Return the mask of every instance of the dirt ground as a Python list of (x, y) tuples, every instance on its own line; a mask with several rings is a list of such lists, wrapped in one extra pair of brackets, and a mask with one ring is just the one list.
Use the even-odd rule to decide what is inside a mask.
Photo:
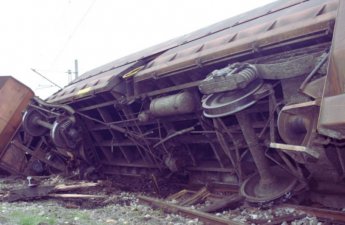
[[(176, 225), (196, 225), (203, 224), (196, 219), (186, 218), (178, 215), (165, 213), (159, 209), (153, 209), (145, 204), (141, 204), (136, 196), (141, 193), (129, 193), (115, 187), (108, 186), (100, 188), (87, 190), (87, 194), (93, 194), (106, 195), (107, 197), (101, 200), (76, 200), (52, 198), (43, 198), (27, 201), (10, 202), (0, 201), (0, 224), (3, 225), (93, 225), (128, 224), (142, 224), (159, 225), (163, 224)], [(27, 180), (12, 178), (14, 177), (4, 177), (0, 179), (0, 194), (5, 195), (9, 190), (23, 188), (27, 187)], [(57, 184), (65, 182), (62, 178), (54, 177), (40, 182), (43, 184)]]
[[(12, 177), (0, 177), (0, 225), (109, 225), (113, 224), (120, 225), (135, 225), (139, 224), (156, 225), (200, 225), (204, 223), (197, 219), (189, 218), (174, 214), (164, 212), (162, 209), (155, 209), (139, 201), (138, 196), (141, 195), (149, 196), (155, 195), (151, 192), (134, 191), (127, 186), (121, 185), (119, 181), (113, 182), (110, 181), (102, 182), (100, 186), (84, 188), (66, 192), (69, 194), (79, 194), (103, 196), (101, 199), (90, 198), (80, 199), (81, 198), (41, 197), (34, 199), (10, 202), (6, 196), (14, 190), (23, 189), (29, 189), (27, 180), (22, 178)], [(298, 211), (292, 208), (266, 207), (266, 209), (258, 207), (253, 207), (245, 204), (238, 207), (214, 213), (215, 216), (245, 224), (257, 224), (253, 221), (273, 221), (276, 217), (293, 216), (297, 219), (293, 219), (288, 223), (284, 221), (274, 224), (313, 225), (319, 225), (323, 224), (317, 218)], [(66, 180), (59, 176), (54, 176), (36, 180), (40, 187), (45, 186), (50, 186), (86, 184), (76, 180)], [(191, 209), (198, 209), (211, 203), (207, 199), (205, 202), (188, 206)], [(160, 199), (172, 203), (177, 200)], [(131, 185), (133, 189), (140, 189), (134, 185)], [(156, 195), (155, 198), (160, 197)]]

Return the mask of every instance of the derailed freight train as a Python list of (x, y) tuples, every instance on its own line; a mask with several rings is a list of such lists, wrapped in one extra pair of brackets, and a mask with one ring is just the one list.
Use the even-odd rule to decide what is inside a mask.
[(345, 44), (345, 2), (336, 0), (291, 0), (276, 2), (117, 60), (86, 73), (44, 101), (33, 97), (23, 116), (22, 125), (6, 148), (21, 149), (26, 155), (27, 162), (24, 169), (16, 171), (23, 173), (42, 173), (48, 168), (53, 172), (66, 171), (70, 168), (78, 168), (83, 175), (97, 174), (105, 176), (160, 176), (169, 177), (178, 175), (191, 183), (236, 185), (247, 201), (259, 203), (285, 198), (307, 191), (308, 197), (315, 201), (334, 207), (345, 207), (344, 189), (345, 161)]

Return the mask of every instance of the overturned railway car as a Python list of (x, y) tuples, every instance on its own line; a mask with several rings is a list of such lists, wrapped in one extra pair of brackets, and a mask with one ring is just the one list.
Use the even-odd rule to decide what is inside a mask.
[(62, 171), (69, 167), (74, 159), (79, 158), (86, 174), (97, 173), (106, 176), (161, 176), (167, 178), (177, 176), (191, 183), (237, 185), (247, 201), (259, 203), (285, 198), (307, 191), (309, 197), (315, 201), (334, 207), (344, 207), (345, 143), (345, 61), (345, 2), (336, 0), (291, 0), (278, 1), (254, 10), (117, 60), (85, 73), (73, 82), (44, 101), (34, 98), (24, 114), (21, 128), (12, 144), (30, 153), (41, 151), (46, 154), (45, 161), (35, 161), (31, 166), (37, 172), (43, 171), (43, 164), (53, 165), (52, 170)]

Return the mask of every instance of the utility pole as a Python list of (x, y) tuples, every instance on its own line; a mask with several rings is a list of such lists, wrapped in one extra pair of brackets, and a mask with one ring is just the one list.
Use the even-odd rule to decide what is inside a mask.
[(72, 76), (72, 72), (69, 68), (69, 71), (68, 69), (66, 73), (68, 74), (68, 83), (71, 83), (73, 79)]
[[(70, 69), (65, 72), (68, 74), (68, 83), (69, 83), (78, 78), (79, 73), (78, 68), (78, 61), (76, 58), (74, 61), (74, 69), (73, 73), (71, 69)], [(71, 75), (74, 74), (74, 77)]]
[(76, 80), (78, 77), (78, 61), (76, 58), (74, 62), (75, 68), (75, 72), (74, 70), (75, 78)]

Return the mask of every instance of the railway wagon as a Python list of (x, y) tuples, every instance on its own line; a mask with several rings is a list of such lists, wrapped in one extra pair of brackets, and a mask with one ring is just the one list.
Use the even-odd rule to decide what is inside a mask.
[(19, 149), (15, 148), (10, 144), (11, 140), (17, 139), (16, 134), (20, 126), (22, 118), (22, 112), (26, 109), (32, 98), (34, 94), (32, 90), (26, 86), (15, 79), (9, 76), (0, 76), (0, 166), (2, 169), (15, 174), (25, 174), (25, 171), (28, 160), (29, 160), (25, 153)]
[(93, 174), (112, 177), (119, 176), (137, 177), (154, 176), (168, 180), (175, 178), (193, 184), (235, 185), (248, 202), (260, 203), (289, 198), (302, 193), (309, 193), (305, 197), (329, 206), (344, 207), (345, 143), (345, 93), (345, 70), (344, 66), (345, 46), (345, 2), (336, 0), (291, 0), (278, 1), (114, 61), (87, 72), (44, 101), (34, 97), (23, 117), (22, 132), (32, 138), (24, 143), (19, 140), (12, 141), (12, 145), (32, 153), (41, 149), (45, 157), (31, 165), (36, 172), (42, 172), (44, 163), (56, 171), (63, 171), (73, 164), (73, 160), (80, 159), (78, 165), (86, 176)]

